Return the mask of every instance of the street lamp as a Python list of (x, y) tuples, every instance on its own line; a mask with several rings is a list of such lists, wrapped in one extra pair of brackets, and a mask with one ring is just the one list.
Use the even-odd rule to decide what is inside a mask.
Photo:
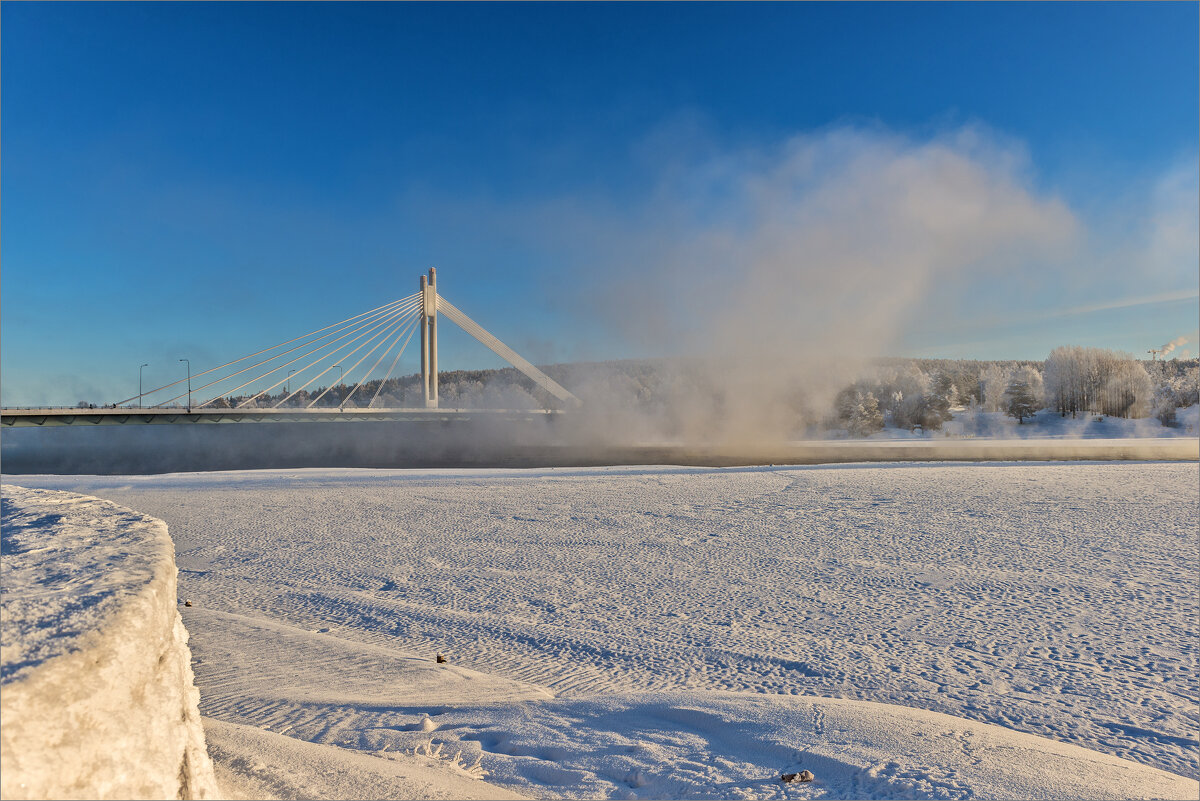
[(138, 401), (139, 399), (138, 407), (142, 409), (142, 398), (143, 394), (142, 387), (143, 387), (142, 380), (142, 369), (146, 366), (148, 366), (148, 362), (139, 366), (139, 390)]
[[(339, 387), (342, 383), (344, 373), (342, 365), (338, 364), (333, 366), (339, 368)], [(338, 391), (339, 403), (339, 410), (341, 407), (342, 399), (340, 390)]]
[(190, 360), (186, 358), (182, 358), (178, 360), (187, 363), (188, 387), (188, 399), (187, 408), (190, 413), (190, 410), (192, 401), (190, 377)]
[(288, 372), (287, 381), (287, 393), (290, 397), (291, 394), (290, 387), (290, 376), (294, 373), (298, 371), (294, 369)]

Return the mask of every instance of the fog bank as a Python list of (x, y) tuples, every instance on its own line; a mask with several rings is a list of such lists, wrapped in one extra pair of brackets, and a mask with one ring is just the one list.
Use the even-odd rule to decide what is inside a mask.
[(961, 439), (740, 442), (603, 442), (561, 420), (483, 424), (469, 421), (433, 425), (422, 423), (264, 423), (17, 428), (4, 431), (2, 447), (3, 472), (7, 475), (40, 473), (113, 475), (253, 469), (324, 467), (400, 468), (567, 467), (615, 465), (685, 465), (725, 467), (770, 464), (811, 464), (880, 461), (1139, 460), (1200, 460), (1200, 441), (1193, 437), (1083, 439), (965, 440)]

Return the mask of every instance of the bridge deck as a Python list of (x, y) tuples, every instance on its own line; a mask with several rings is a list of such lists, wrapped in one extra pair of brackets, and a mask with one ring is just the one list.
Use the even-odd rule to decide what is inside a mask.
[(133, 409), (123, 408), (62, 408), (0, 409), (0, 424), (4, 427), (20, 427), (90, 425), (231, 423), (308, 422), (446, 422), (479, 419), (507, 421), (537, 419), (561, 413), (556, 410), (495, 410), (428, 408), (328, 408), (318, 409), (296, 408), (274, 409), (213, 409), (157, 408)]

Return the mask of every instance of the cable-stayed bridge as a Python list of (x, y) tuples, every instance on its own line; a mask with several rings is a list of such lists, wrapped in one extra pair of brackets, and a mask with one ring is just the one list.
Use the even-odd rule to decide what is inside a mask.
[[(437, 293), (436, 269), (420, 277), (419, 291), (379, 307), (193, 375), (187, 359), (187, 377), (147, 390), (103, 408), (0, 409), (0, 425), (29, 426), (263, 422), (386, 421), (409, 422), (485, 417), (526, 419), (558, 413), (559, 409), (444, 409), (439, 407), (438, 317), (443, 315), (530, 379), (534, 384), (565, 407), (579, 406), (580, 400)], [(384, 390), (406, 350), (419, 332), (421, 406), (397, 406)], [(320, 403), (336, 388), (333, 379), (337, 378), (336, 406)]]

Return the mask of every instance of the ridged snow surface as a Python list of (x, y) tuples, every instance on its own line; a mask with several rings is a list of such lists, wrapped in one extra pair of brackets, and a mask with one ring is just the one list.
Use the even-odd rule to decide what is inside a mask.
[(185, 630), (176, 608), (176, 574), (172, 544), (163, 522), (94, 497), (4, 485), (3, 490), (3, 559), (0, 563), (0, 728), (3, 759), (0, 788), (4, 798), (203, 798), (218, 795), (204, 741)]
[[(433, 742), (511, 790), (540, 797), (1197, 797), (1197, 757), (1198, 469), (1196, 463), (933, 463), (771, 468), (612, 468), (515, 471), (269, 471), (138, 477), (24, 477), (27, 482), (94, 493), (166, 519), (176, 539), (204, 715), (382, 759)], [(817, 775), (812, 784), (782, 784), (779, 775), (807, 768)]]

